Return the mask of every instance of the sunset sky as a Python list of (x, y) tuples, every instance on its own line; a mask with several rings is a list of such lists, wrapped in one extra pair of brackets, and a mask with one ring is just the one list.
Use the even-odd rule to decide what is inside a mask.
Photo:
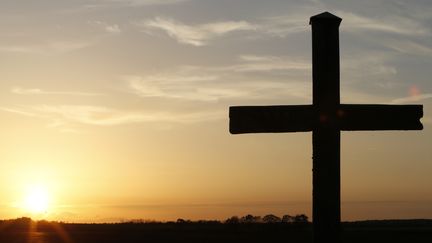
[(0, 219), (27, 216), (73, 222), (107, 222), (139, 218), (160, 220), (191, 219), (225, 219), (233, 215), (297, 214), (302, 213), (312, 216), (312, 135), (306, 133), (229, 135), (228, 107), (233, 105), (308, 104), (312, 103), (311, 36), (309, 17), (327, 10), (342, 18), (340, 30), (341, 66), (341, 103), (424, 104), (423, 131), (343, 132), (341, 138), (342, 220), (422, 218), (432, 218), (432, 2), (428, 0), (365, 0), (361, 1), (311, 0), (299, 1), (261, 0), (1, 0), (0, 9)]

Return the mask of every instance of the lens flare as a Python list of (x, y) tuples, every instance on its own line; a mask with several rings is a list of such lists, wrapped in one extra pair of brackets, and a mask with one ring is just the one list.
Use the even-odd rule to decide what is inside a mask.
[(416, 85), (412, 85), (409, 89), (409, 96), (413, 98), (416, 102), (421, 94), (421, 91), (420, 90)]

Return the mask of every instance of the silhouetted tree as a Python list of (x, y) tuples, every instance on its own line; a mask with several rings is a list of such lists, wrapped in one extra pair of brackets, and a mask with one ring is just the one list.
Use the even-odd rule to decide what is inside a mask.
[(269, 215), (265, 215), (262, 219), (264, 223), (279, 223), (281, 222), (281, 218), (277, 216), (272, 214), (267, 214)]
[(284, 223), (293, 223), (295, 221), (295, 217), (288, 215), (283, 215), (282, 220), (280, 220)]
[(309, 221), (308, 222), (308, 217), (306, 215), (302, 214), (300, 215), (296, 215), (294, 218), (294, 222), (297, 223), (308, 223)]
[(259, 223), (261, 221), (261, 217), (259, 216), (254, 216), (250, 214), (247, 215), (242, 217), (240, 220), (241, 223)]
[(236, 224), (240, 223), (240, 218), (237, 216), (233, 216), (229, 218), (225, 221), (225, 223), (232, 224)]
[(18, 224), (30, 224), (32, 221), (32, 219), (28, 217), (20, 217), (22, 218), (18, 218), (14, 220), (13, 221)]
[(191, 223), (192, 221), (191, 220), (187, 220), (180, 218), (178, 219), (177, 219), (176, 223), (182, 224), (185, 223)]
[(208, 224), (206, 225), (215, 224), (220, 224), (221, 222), (217, 220), (199, 220), (194, 222), (197, 222), (195, 223), (202, 224)]
[(13, 227), (22, 228), (29, 228), (32, 223), (33, 222), (31, 218), (27, 217), (20, 217), (22, 218), (12, 219), (14, 220), (9, 220), (9, 224), (13, 226)]

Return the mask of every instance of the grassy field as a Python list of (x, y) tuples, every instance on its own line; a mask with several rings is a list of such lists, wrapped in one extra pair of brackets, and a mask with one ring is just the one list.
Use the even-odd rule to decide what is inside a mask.
[[(279, 223), (271, 224), (256, 223), (248, 224), (224, 224), (215, 222), (187, 223), (148, 223), (94, 224), (71, 224), (40, 222), (17, 222), (5, 221), (0, 224), (0, 242), (5, 243), (59, 243), (63, 242), (90, 243), (109, 243), (113, 242), (126, 243), (132, 242), (161, 243), (175, 242), (202, 243), (218, 243), (243, 242), (247, 243), (260, 242), (312, 242), (312, 228), (311, 224), (296, 225)], [(349, 223), (344, 223), (342, 236), (343, 242), (365, 242), (369, 243), (380, 242), (417, 242), (432, 243), (432, 221), (426, 220), (414, 220), (412, 221), (368, 221)]]

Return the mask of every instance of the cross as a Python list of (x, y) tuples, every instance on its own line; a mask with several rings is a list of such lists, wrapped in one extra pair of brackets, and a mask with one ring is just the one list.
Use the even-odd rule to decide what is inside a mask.
[(315, 243), (332, 242), (340, 242), (340, 222), (341, 218), (340, 207), (340, 131), (391, 130), (420, 130), (424, 129), (419, 119), (423, 116), (423, 105), (374, 105), (340, 104), (339, 27), (342, 19), (328, 12), (325, 12), (311, 17), (313, 61), (312, 67), (313, 75), (313, 105), (257, 106), (238, 106), (230, 107), (229, 115), (230, 119), (230, 130), (231, 134), (254, 133), (312, 132), (313, 156), (313, 234)]

